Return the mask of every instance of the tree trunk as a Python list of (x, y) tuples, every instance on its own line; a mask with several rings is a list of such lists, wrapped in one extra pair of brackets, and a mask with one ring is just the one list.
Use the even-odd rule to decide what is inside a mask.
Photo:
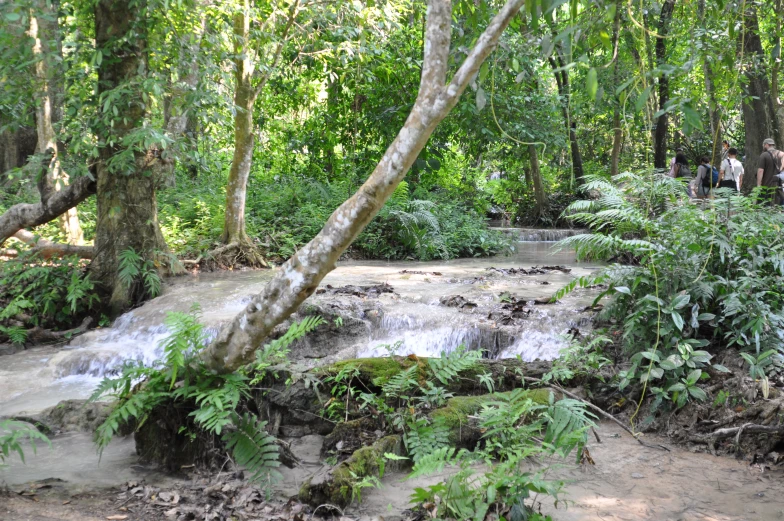
[[(665, 0), (661, 9), (658, 27), (658, 36), (655, 46), (656, 61), (659, 68), (667, 63), (667, 37), (674, 7), (675, 0)], [(669, 127), (669, 119), (668, 114), (664, 113), (657, 119), (654, 137), (654, 167), (662, 169), (667, 167), (667, 139)], [(659, 110), (663, 110), (669, 99), (669, 80), (666, 74), (662, 73), (658, 79)]]
[[(619, 162), (623, 137), (623, 131), (621, 119), (621, 102), (620, 98), (617, 94), (613, 96), (614, 103), (612, 124), (613, 126), (613, 141), (610, 165), (610, 174), (613, 177), (619, 174)], [(617, 89), (619, 78), (619, 68), (618, 51), (620, 40), (620, 24), (622, 8), (623, 6), (620, 0), (616, 1), (616, 10), (613, 31), (613, 40), (615, 48), (613, 59), (613, 90)]]
[(537, 218), (541, 218), (546, 213), (547, 202), (545, 194), (540, 170), (539, 166), (538, 153), (535, 145), (529, 143), (528, 148), (530, 163), (530, 170), (534, 188), (534, 192), (536, 204), (536, 212)]
[[(31, 13), (29, 35), (33, 40), (33, 54), (36, 58), (35, 71), (37, 83), (35, 91), (36, 95), (36, 119), (37, 141), (36, 153), (41, 154), (51, 149), (53, 153), (51, 161), (44, 175), (39, 181), (39, 189), (41, 200), (45, 202), (53, 193), (59, 191), (68, 185), (68, 175), (61, 168), (56, 134), (53, 122), (60, 119), (55, 114), (59, 105), (59, 99), (62, 95), (62, 86), (57, 86), (56, 82), (62, 82), (62, 73), (52, 63), (60, 63), (62, 54), (58, 49), (52, 49), (51, 43), (59, 41), (59, 27), (57, 15), (47, 0), (34, 0), (34, 9)], [(66, 237), (66, 243), (77, 245), (83, 243), (83, 235), (75, 206), (59, 216), (60, 227)], [(53, 59), (55, 53), (59, 54), (60, 60)]]
[(744, 24), (740, 43), (743, 47), (743, 54), (746, 60), (742, 67), (746, 78), (746, 91), (743, 96), (742, 111), (745, 130), (745, 147), (746, 161), (744, 167), (746, 173), (743, 180), (743, 189), (746, 193), (756, 187), (756, 181), (759, 156), (762, 152), (762, 141), (767, 138), (774, 138), (778, 148), (782, 148), (775, 112), (774, 104), (770, 95), (769, 86), (763, 50), (759, 33), (759, 27), (756, 9), (752, 6), (744, 14)]
[(235, 15), (234, 24), (235, 58), (234, 129), (234, 152), (229, 174), (227, 188), (224, 229), (221, 240), (225, 244), (251, 244), (245, 229), (245, 212), (247, 183), (252, 164), (254, 140), (253, 109), (256, 97), (252, 83), (254, 66), (250, 58), (250, 50), (248, 46), (249, 29), (248, 0), (245, 0), (245, 6), (241, 13)]
[[(708, 59), (709, 54), (708, 45), (704, 33), (702, 37), (703, 43), (702, 50), (703, 54), (703, 71), (705, 83), (705, 88), (708, 100), (708, 108), (712, 143), (711, 158), (711, 165), (718, 165), (721, 160), (720, 156), (721, 152), (721, 119), (720, 108), (717, 101), (714, 80), (714, 74)], [(700, 27), (705, 31), (705, 0), (699, 0), (698, 7), (698, 17)]]
[(580, 187), (583, 183), (583, 164), (576, 132), (576, 122), (571, 119), (570, 110), (570, 87), (568, 71), (563, 69), (564, 63), (559, 51), (556, 50), (556, 56), (548, 58), (553, 70), (557, 85), (559, 94), (562, 100), (562, 113), (570, 144), (571, 161), (575, 184)]
[(253, 360), (255, 351), (274, 328), (298, 308), (300, 304), (314, 292), (321, 281), (334, 267), (339, 257), (382, 207), (405, 176), (437, 125), (452, 109), (470, 81), (477, 73), (481, 65), (495, 47), (502, 32), (523, 5), (523, 0), (510, 0), (493, 19), (450, 82), (445, 84), (449, 60), (450, 36), (452, 20), (450, 0), (428, 0), (423, 64), (419, 92), (409, 117), (371, 175), (358, 191), (332, 214), (319, 234), (290, 258), (280, 269), (259, 295), (254, 296), (244, 311), (222, 330), (216, 339), (201, 355), (209, 369), (222, 372), (232, 371)]
[[(97, 203), (98, 209), (94, 259), (90, 266), (91, 276), (100, 283), (110, 296), (109, 305), (112, 313), (119, 313), (132, 304), (148, 296), (143, 284), (130, 285), (119, 282), (120, 254), (131, 249), (145, 260), (156, 264), (160, 255), (168, 251), (158, 224), (155, 185), (159, 163), (156, 150), (132, 150), (130, 155), (120, 144), (126, 136), (142, 125), (147, 110), (140, 92), (134, 91), (114, 99), (113, 103), (121, 117), (114, 119), (112, 127), (106, 125), (95, 130), (100, 140), (99, 161), (97, 165)], [(95, 5), (96, 48), (105, 50), (115, 59), (104, 59), (98, 68), (98, 99), (103, 102), (106, 95), (121, 86), (138, 85), (140, 77), (146, 76), (147, 61), (146, 46), (146, 6), (144, 0), (130, 5), (122, 0), (99, 0)]]
[[(35, 154), (37, 143), (37, 138), (35, 129), (28, 126), (22, 126), (14, 130), (5, 130), (0, 133), (0, 175), (12, 169), (23, 167), (27, 162), (29, 156)], [(0, 126), (10, 122), (0, 114)]]

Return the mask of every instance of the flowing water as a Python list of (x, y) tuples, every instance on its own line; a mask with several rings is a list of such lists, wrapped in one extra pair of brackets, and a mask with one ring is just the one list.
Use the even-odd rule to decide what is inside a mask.
[[(499, 294), (506, 291), (523, 301), (548, 296), (575, 277), (597, 270), (597, 265), (577, 264), (571, 252), (554, 253), (549, 242), (521, 242), (514, 256), (426, 263), (363, 261), (344, 262), (324, 280), (323, 286), (390, 284), (396, 292), (359, 303), (367, 307), (365, 325), (316, 355), (326, 357), (378, 356), (388, 353), (387, 345), (400, 341), (397, 354), (437, 355), (463, 344), (487, 350), (489, 356), (553, 359), (564, 345), (561, 334), (571, 327), (589, 327), (590, 317), (581, 310), (591, 302), (595, 289), (577, 293), (554, 305), (534, 306), (530, 317), (511, 326), (499, 326), (487, 317), (486, 307), (499, 301)], [(567, 511), (546, 503), (542, 509), (564, 520), (784, 520), (784, 490), (780, 477), (757, 474), (744, 463), (673, 448), (669, 454), (642, 448), (612, 425), (602, 425), (600, 431), (605, 440), (601, 445), (590, 444), (597, 466), (584, 469), (567, 466), (555, 470), (553, 476), (570, 481), (564, 497), (572, 502)], [(0, 416), (23, 413), (34, 414), (64, 399), (87, 397), (100, 379), (128, 359), (154, 361), (160, 354), (159, 341), (166, 336), (165, 317), (168, 311), (187, 311), (195, 302), (201, 305), (203, 322), (213, 334), (247, 304), (250, 295), (259, 292), (273, 274), (271, 271), (206, 274), (182, 277), (167, 285), (162, 296), (120, 317), (112, 327), (89, 332), (63, 348), (38, 348), (0, 358)], [(76, 490), (97, 485), (109, 486), (143, 478), (153, 481), (163, 478), (137, 464), (132, 438), (117, 439), (107, 448), (99, 465), (89, 433), (71, 433), (53, 438), (52, 449), (40, 446), (36, 455), (27, 450), (27, 465), (11, 459), (11, 467), (0, 473), (0, 481), (12, 485), (45, 478), (62, 478)], [(401, 481), (402, 476), (389, 474), (382, 490), (364, 492), (363, 512), (387, 516), (408, 507), (407, 499), (413, 487), (436, 482), (438, 477), (415, 483)], [(278, 491), (284, 494), (295, 493), (301, 481), (317, 468), (319, 437), (307, 436), (292, 445), (309, 464), (288, 472)], [(503, 276), (486, 268), (529, 268), (535, 265), (567, 265), (572, 271), (526, 276)], [(440, 298), (458, 295), (479, 305), (474, 311), (441, 306)], [(345, 297), (322, 295), (312, 297), (310, 301), (347, 310), (352, 304)], [(506, 232), (525, 238), (559, 238), (574, 231), (540, 233), (521, 229)]]

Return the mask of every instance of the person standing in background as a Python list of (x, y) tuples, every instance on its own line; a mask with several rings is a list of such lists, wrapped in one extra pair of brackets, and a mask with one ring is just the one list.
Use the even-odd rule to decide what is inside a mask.
[(741, 163), (737, 159), (737, 149), (733, 148), (729, 148), (727, 151), (727, 158), (722, 162), (719, 177), (719, 187), (732, 189), (737, 192), (742, 183), (742, 179), (744, 174), (744, 169)]
[(780, 204), (782, 200), (778, 176), (781, 171), (784, 164), (784, 153), (776, 149), (774, 139), (768, 138), (763, 141), (763, 151), (759, 157), (756, 181), (756, 186), (764, 188), (767, 192), (762, 199), (773, 204)]

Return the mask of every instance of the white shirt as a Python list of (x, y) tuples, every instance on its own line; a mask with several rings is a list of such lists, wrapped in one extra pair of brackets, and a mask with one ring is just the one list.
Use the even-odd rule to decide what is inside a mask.
[(727, 158), (722, 163), (721, 170), (723, 173), (723, 180), (733, 180), (737, 182), (744, 173), (744, 169), (741, 163), (737, 159)]

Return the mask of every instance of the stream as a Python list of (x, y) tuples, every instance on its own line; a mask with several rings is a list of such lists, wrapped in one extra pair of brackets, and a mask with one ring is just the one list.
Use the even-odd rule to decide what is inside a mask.
[[(520, 241), (515, 254), (501, 257), (428, 262), (344, 261), (320, 285), (328, 291), (313, 296), (305, 303), (346, 318), (338, 336), (305, 339), (292, 348), (292, 359), (306, 366), (344, 358), (387, 355), (392, 344), (397, 355), (435, 356), (464, 344), (472, 349), (484, 349), (489, 357), (551, 360), (567, 344), (562, 335), (571, 328), (587, 330), (592, 316), (584, 311), (599, 290), (579, 290), (555, 304), (529, 306), (529, 316), (505, 325), (487, 314), (507, 295), (526, 301), (548, 297), (575, 277), (592, 273), (602, 265), (576, 262), (572, 251), (553, 252), (553, 240), (576, 233), (506, 228), (504, 232), (535, 241)], [(784, 486), (765, 475), (751, 474), (746, 463), (697, 454), (675, 447), (665, 454), (642, 448), (627, 437), (618, 439), (613, 426), (601, 425), (605, 444), (590, 446), (597, 466), (582, 470), (568, 466), (555, 471), (558, 476), (574, 482), (566, 487), (566, 497), (574, 502), (566, 512), (558, 508), (558, 519), (600, 519), (761, 520), (784, 519)], [(86, 399), (103, 376), (111, 375), (127, 359), (151, 362), (162, 354), (158, 344), (167, 335), (164, 320), (168, 311), (188, 311), (195, 302), (201, 306), (201, 319), (211, 335), (239, 312), (273, 275), (273, 270), (209, 273), (179, 277), (167, 283), (161, 296), (119, 317), (111, 327), (91, 331), (73, 340), (68, 346), (35, 348), (0, 358), (0, 415), (33, 415), (66, 399)], [(12, 486), (47, 478), (61, 478), (76, 488), (117, 485), (131, 479), (168, 479), (137, 463), (132, 437), (114, 440), (99, 462), (88, 433), (69, 433), (53, 438), (52, 449), (40, 446), (36, 455), (28, 451), (25, 464), (12, 457), (9, 468), (0, 471), (0, 481)], [(400, 476), (389, 475), (382, 490), (367, 492), (361, 510), (375, 514), (398, 512), (407, 507), (407, 498), (415, 483), (401, 483)], [(395, 292), (364, 298), (331, 293), (328, 287), (383, 285), (388, 283)], [(278, 491), (289, 495), (314, 468), (306, 466), (287, 473)], [(292, 445), (307, 461), (318, 448), (319, 437), (307, 436)], [(568, 268), (529, 275), (510, 275), (497, 270), (547, 265)], [(452, 297), (461, 297), (476, 306), (448, 307), (442, 303)]]

